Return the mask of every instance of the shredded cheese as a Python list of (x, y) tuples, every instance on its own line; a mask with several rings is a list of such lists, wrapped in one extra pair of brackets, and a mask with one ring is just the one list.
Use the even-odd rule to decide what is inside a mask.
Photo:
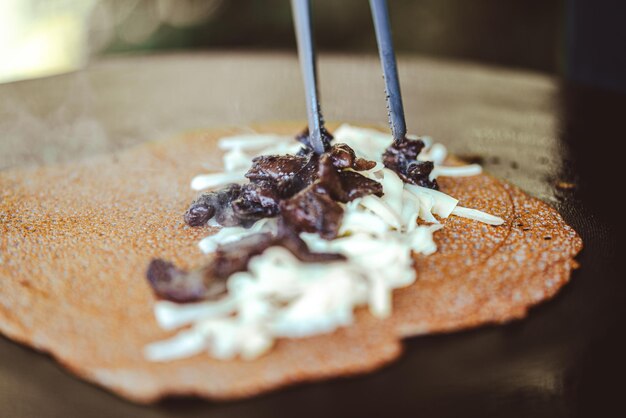
[[(358, 156), (377, 162), (374, 168), (360, 173), (381, 183), (385, 194), (381, 197), (369, 195), (343, 205), (344, 215), (337, 240), (327, 241), (315, 234), (303, 233), (301, 237), (313, 251), (336, 252), (346, 256), (346, 260), (326, 263), (302, 263), (283, 247), (272, 247), (250, 260), (248, 271), (233, 274), (227, 281), (228, 292), (222, 300), (185, 304), (162, 301), (155, 303), (155, 316), (162, 329), (173, 330), (186, 327), (168, 340), (155, 342), (146, 346), (144, 354), (151, 361), (168, 361), (207, 352), (216, 359), (254, 359), (271, 349), (277, 338), (298, 338), (330, 332), (353, 323), (355, 308), (365, 305), (375, 317), (384, 318), (392, 314), (393, 290), (411, 285), (417, 279), (411, 253), (429, 255), (437, 250), (433, 237), (434, 232), (444, 227), (439, 220), (454, 215), (494, 225), (502, 224), (504, 219), (478, 210), (458, 206), (458, 200), (442, 192), (404, 183), (395, 172), (382, 166), (382, 155), (392, 139), (389, 135), (373, 130), (344, 125), (335, 131), (335, 142), (349, 144)], [(245, 181), (244, 173), (254, 155), (294, 153), (300, 147), (289, 138), (271, 135), (242, 135), (220, 139), (218, 145), (224, 152), (224, 172), (201, 175), (194, 178), (191, 185), (195, 191)], [(199, 242), (202, 253), (213, 253), (218, 245), (236, 241), (248, 235), (262, 231), (276, 231), (275, 219), (262, 219), (249, 228), (226, 227)], [(448, 167), (443, 165), (447, 152), (444, 146), (422, 137), (427, 146), (417, 158), (434, 162), (433, 176), (467, 176), (480, 174), (483, 169), (478, 165)], [(418, 218), (431, 225), (418, 225)]]

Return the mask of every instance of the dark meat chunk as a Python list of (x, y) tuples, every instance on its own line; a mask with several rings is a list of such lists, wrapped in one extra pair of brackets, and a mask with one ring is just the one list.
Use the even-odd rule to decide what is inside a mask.
[(147, 279), (156, 295), (164, 299), (179, 302), (191, 302), (206, 299), (214, 299), (219, 297), (226, 292), (226, 281), (215, 277), (205, 268), (202, 268), (191, 272), (187, 272), (178, 268), (171, 263), (160, 259), (153, 259), (149, 265), (147, 273)]
[(261, 233), (250, 235), (238, 241), (217, 247), (215, 257), (209, 267), (211, 274), (218, 278), (226, 278), (235, 273), (247, 270), (250, 259), (257, 255), (261, 254), (268, 248), (272, 246), (282, 246), (288, 250), (301, 261), (306, 262), (326, 262), (340, 260), (346, 258), (340, 254), (322, 253), (311, 252), (307, 245), (297, 234), (282, 222), (276, 237), (269, 233)]
[(251, 223), (244, 222), (239, 218), (230, 204), (218, 210), (215, 216), (215, 221), (220, 225), (226, 227), (240, 226), (249, 227)]
[(433, 162), (429, 161), (416, 161), (409, 164), (406, 171), (406, 177), (410, 179), (410, 182), (419, 186), (425, 187), (437, 190), (438, 186), (436, 180), (430, 180), (429, 176), (432, 171), (434, 167)]
[(327, 262), (345, 260), (345, 256), (337, 253), (326, 253), (312, 252), (304, 241), (300, 237), (297, 233), (287, 226), (284, 222), (279, 222), (279, 230), (275, 241), (275, 245), (281, 245), (290, 251), (298, 259), (303, 262)]
[(256, 255), (260, 254), (273, 244), (276, 239), (270, 234), (259, 233), (244, 238), (236, 242), (218, 247), (212, 261), (204, 267), (188, 272), (178, 268), (171, 263), (160, 259), (151, 260), (147, 273), (147, 279), (156, 295), (161, 298), (177, 302), (191, 302), (201, 300), (211, 300), (219, 298), (227, 292), (226, 279), (234, 273), (246, 270), (250, 259)]
[(327, 193), (333, 199), (342, 203), (346, 203), (360, 197), (371, 194), (375, 194), (379, 196), (383, 196), (383, 189), (381, 184), (362, 175), (353, 171), (340, 171), (336, 169), (332, 162), (332, 157), (326, 154), (320, 158), (318, 178), (314, 188), (319, 192)]
[(249, 226), (249, 224), (241, 220), (234, 211), (232, 207), (232, 202), (239, 198), (242, 192), (242, 187), (237, 184), (232, 184), (216, 192), (217, 200), (215, 204), (216, 212), (215, 219), (221, 226), (236, 226), (240, 225), (245, 226)]
[(357, 158), (353, 149), (346, 144), (334, 144), (331, 148), (328, 153), (331, 159), (334, 166), (339, 169), (348, 168), (352, 168), (354, 162)]
[(239, 199), (246, 199), (256, 203), (265, 208), (269, 208), (270, 212), (266, 216), (274, 216), (277, 212), (278, 201), (280, 198), (275, 186), (271, 183), (267, 182), (259, 182), (257, 183), (253, 183), (247, 184), (242, 187), (242, 192)]
[(343, 255), (339, 254), (311, 252), (307, 245), (298, 235), (283, 222), (279, 222), (279, 232), (274, 236), (269, 233), (260, 233), (251, 235), (235, 242), (220, 246), (216, 250), (215, 257), (209, 268), (213, 276), (220, 278), (226, 278), (234, 273), (247, 270), (248, 264), (251, 258), (262, 253), (268, 248), (272, 246), (282, 246), (288, 250), (301, 261), (306, 262), (326, 262), (346, 259)]
[(205, 225), (209, 219), (213, 217), (215, 213), (215, 207), (202, 204), (195, 203), (194, 201), (187, 210), (184, 215), (184, 221), (189, 225), (194, 227), (199, 226)]
[(344, 203), (351, 201), (357, 198), (372, 194), (381, 197), (383, 194), (383, 186), (378, 182), (353, 171), (343, 171), (339, 173), (339, 177), (342, 189), (345, 191), (345, 199)]
[(394, 141), (391, 146), (388, 147), (383, 155), (383, 161), (387, 167), (395, 166), (404, 171), (410, 162), (415, 161), (417, 157), (425, 145), (420, 139), (415, 140), (406, 138), (401, 142)]
[(298, 232), (312, 232), (319, 233), (322, 238), (330, 240), (336, 237), (343, 214), (343, 208), (327, 194), (316, 190), (315, 184), (301, 191), (290, 199), (281, 202), (281, 214), (288, 226)]
[(318, 174), (319, 156), (313, 153), (306, 155), (306, 163), (300, 171), (294, 175), (292, 180), (288, 183), (277, 185), (277, 190), (281, 199), (286, 199), (290, 198), (303, 189), (315, 182), (318, 178)]
[(216, 212), (215, 219), (221, 226), (236, 226), (241, 224), (240, 220), (234, 212), (231, 204), (234, 200), (238, 199), (242, 191), (241, 186), (237, 184), (232, 184), (217, 192)]
[(318, 179), (314, 184), (314, 189), (319, 192), (328, 194), (334, 200), (342, 202), (347, 202), (347, 195), (342, 186), (338, 171), (333, 164), (332, 158), (327, 154), (323, 154), (319, 160), (318, 175)]
[(298, 234), (282, 223), (276, 236), (269, 233), (259, 233), (245, 237), (238, 241), (224, 245), (219, 246), (212, 261), (204, 267), (188, 272), (178, 268), (171, 263), (160, 259), (153, 259), (149, 265), (147, 273), (147, 279), (156, 295), (160, 298), (180, 303), (204, 300), (214, 300), (223, 296), (227, 290), (227, 280), (232, 274), (247, 270), (249, 262), (253, 257), (261, 254), (268, 248), (276, 245), (283, 246), (302, 262), (329, 262), (346, 259), (342, 254), (312, 252)]
[(433, 166), (431, 162), (423, 162), (417, 161), (417, 157), (425, 145), (421, 140), (414, 140), (406, 138), (401, 142), (395, 142), (387, 148), (383, 156), (383, 162), (386, 167), (394, 171), (406, 182), (435, 189), (438, 189), (436, 181), (430, 181), (429, 176)]
[(187, 224), (191, 226), (201, 226), (207, 223), (208, 220), (216, 215), (216, 220), (221, 224), (230, 226), (236, 224), (234, 220), (229, 220), (232, 216), (232, 210), (230, 210), (230, 205), (232, 201), (239, 197), (241, 193), (241, 187), (237, 184), (231, 184), (218, 191), (204, 193), (195, 200), (184, 214), (184, 219)]
[(384, 151), (383, 158), (383, 162), (385, 166), (399, 173), (405, 174), (410, 163), (416, 161), (418, 155), (424, 147), (424, 143), (420, 140), (405, 139), (403, 142), (395, 142)]
[(346, 144), (334, 144), (329, 150), (329, 154), (335, 167), (339, 169), (350, 168), (360, 171), (363, 170), (368, 170), (372, 168), (377, 164), (373, 161), (370, 161), (356, 157), (354, 150)]
[(213, 276), (218, 278), (225, 279), (234, 273), (246, 270), (250, 259), (255, 256), (260, 254), (273, 244), (274, 238), (270, 233), (259, 233), (245, 237), (240, 240), (227, 244), (218, 246), (215, 253), (215, 257), (212, 261), (208, 268)]
[(184, 221), (191, 226), (201, 226), (207, 223), (209, 219), (215, 215), (217, 203), (217, 192), (208, 192), (201, 195), (190, 205), (184, 215)]
[(241, 220), (250, 221), (254, 222), (262, 218), (272, 217), (277, 215), (279, 211), (279, 202), (280, 198), (277, 190), (275, 186), (268, 182), (261, 182), (257, 183), (250, 183), (243, 186), (240, 196), (231, 203), (234, 214)]
[(369, 170), (375, 167), (377, 162), (368, 160), (361, 158), (356, 158), (352, 167), (353, 169), (358, 171)]
[[(309, 188), (318, 194), (311, 202), (315, 201), (318, 208), (331, 208), (333, 214), (342, 211), (332, 200), (344, 203), (368, 194), (382, 194), (381, 185), (354, 172), (343, 174), (342, 169), (364, 170), (372, 168), (376, 163), (355, 157), (353, 149), (346, 144), (329, 145), (332, 138), (328, 132), (324, 130), (328, 152), (320, 156), (310, 152), (303, 155), (269, 155), (255, 158), (251, 167), (245, 175), (251, 182), (243, 186), (232, 184), (220, 190), (203, 194), (191, 205), (185, 214), (185, 222), (192, 226), (204, 225), (213, 217), (221, 226), (250, 226), (259, 219), (277, 216), (281, 211), (281, 202), (292, 198), (305, 189)], [(327, 215), (321, 214), (321, 219), (317, 221), (317, 226), (311, 226), (312, 219), (304, 223), (309, 225), (304, 230), (324, 230), (328, 236), (333, 235), (333, 218), (326, 222), (322, 219)], [(308, 138), (303, 132), (298, 139), (306, 146)], [(313, 210), (307, 203), (304, 207)]]
[[(298, 151), (298, 155), (306, 155), (312, 153), (313, 151), (310, 140), (310, 136), (308, 126), (301, 133), (296, 136), (296, 140), (303, 144), (303, 147)], [(325, 127), (321, 127), (321, 137), (325, 152), (329, 150), (331, 141), (335, 138), (327, 131)]]
[(279, 210), (279, 198), (275, 186), (263, 181), (256, 183), (252, 183), (242, 186), (235, 184), (230, 185), (218, 191), (205, 193), (192, 203), (184, 216), (185, 222), (191, 226), (202, 226), (214, 215), (216, 222), (223, 226), (241, 226), (248, 227), (261, 218), (275, 216)]
[(253, 164), (250, 170), (246, 173), (246, 177), (253, 183), (265, 182), (272, 185), (281, 199), (289, 198), (313, 182), (317, 177), (317, 171), (318, 155), (312, 154), (300, 156), (287, 155), (281, 156), (261, 156), (253, 159)]
[(252, 166), (248, 171), (245, 176), (252, 181), (269, 181), (278, 184), (290, 181), (304, 168), (308, 161), (308, 158), (304, 156), (286, 155), (266, 155), (257, 157), (252, 160)]
[(312, 153), (307, 156), (308, 160), (307, 163), (301, 171), (296, 177), (292, 185), (289, 195), (281, 192), (283, 197), (287, 198), (291, 197), (308, 186), (315, 182), (318, 178), (319, 156), (313, 153)]

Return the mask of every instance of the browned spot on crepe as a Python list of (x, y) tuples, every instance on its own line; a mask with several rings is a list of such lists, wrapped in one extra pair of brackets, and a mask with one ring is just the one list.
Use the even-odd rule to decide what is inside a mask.
[[(575, 264), (573, 257), (583, 247), (580, 239), (552, 208), (511, 186), (486, 175), (458, 179), (440, 178), (441, 189), (460, 199), (461, 205), (481, 209), (506, 218), (506, 225), (494, 227), (452, 216), (445, 221), (447, 227), (434, 235), (440, 251), (428, 257), (416, 257), (418, 280), (413, 286), (395, 292), (393, 317), (386, 321), (374, 319), (365, 309), (357, 312), (357, 324), (331, 334), (300, 340), (281, 340), (270, 353), (253, 362), (212, 360), (207, 354), (162, 364), (147, 362), (141, 354), (145, 344), (169, 336), (156, 325), (152, 310), (154, 298), (143, 275), (151, 257), (168, 258), (186, 268), (203, 262), (196, 242), (210, 232), (211, 228), (188, 228), (182, 221), (182, 213), (195, 194), (188, 187), (191, 177), (205, 171), (206, 160), (220, 161), (214, 140), (233, 130), (188, 135), (171, 141), (146, 144), (113, 157), (107, 156), (67, 165), (8, 171), (0, 174), (0, 283), (0, 331), (13, 339), (49, 353), (80, 376), (137, 402), (152, 402), (166, 395), (181, 394), (220, 399), (248, 396), (292, 383), (370, 371), (396, 358), (401, 352), (400, 337), (459, 329), (491, 322), (501, 322), (524, 316), (529, 306), (554, 295), (567, 280)], [(258, 131), (286, 133), (298, 132), (299, 125), (271, 126)]]

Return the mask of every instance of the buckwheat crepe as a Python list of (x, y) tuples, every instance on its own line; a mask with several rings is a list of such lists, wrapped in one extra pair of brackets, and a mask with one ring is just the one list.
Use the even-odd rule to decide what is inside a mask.
[[(367, 372), (396, 359), (402, 352), (401, 338), (423, 334), (457, 330), (488, 323), (500, 323), (525, 316), (529, 307), (554, 295), (568, 280), (583, 242), (554, 209), (514, 187), (485, 174), (462, 178), (439, 178), (440, 189), (460, 200), (460, 204), (502, 217), (506, 224), (496, 227), (454, 216), (444, 220), (445, 227), (433, 235), (439, 251), (429, 256), (414, 256), (419, 279), (411, 286), (394, 292), (393, 315), (387, 320), (374, 319), (365, 309), (356, 312), (356, 324), (327, 335), (300, 339), (280, 340), (275, 348), (256, 361), (216, 360), (204, 354), (185, 359), (162, 363), (148, 362), (143, 356), (144, 345), (171, 336), (157, 325), (153, 312), (154, 296), (145, 278), (146, 267), (153, 257), (168, 259), (183, 267), (194, 267), (206, 261), (196, 246), (199, 240), (213, 231), (211, 227), (191, 228), (183, 224), (182, 213), (196, 194), (188, 187), (191, 177), (206, 170), (207, 161), (219, 161), (216, 139), (238, 131), (225, 129), (190, 134), (167, 141), (148, 143), (117, 155), (103, 156), (69, 164), (0, 172), (0, 331), (12, 339), (48, 353), (79, 376), (134, 401), (148, 404), (168, 395), (192, 395), (215, 399), (231, 399), (249, 396), (294, 383)], [(255, 127), (258, 132), (293, 134), (300, 126), (284, 124)]]

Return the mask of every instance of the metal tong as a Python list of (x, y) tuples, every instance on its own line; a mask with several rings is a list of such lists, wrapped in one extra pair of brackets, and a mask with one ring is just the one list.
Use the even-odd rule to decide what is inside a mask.
[[(318, 96), (316, 58), (314, 46), (310, 12), (310, 0), (291, 0), (299, 57), (305, 90), (308, 125), (311, 145), (315, 153), (320, 154), (324, 152), (324, 145), (322, 139), (322, 130), (324, 122), (321, 112)], [(406, 125), (397, 69), (396, 59), (393, 45), (387, 4), (387, 0), (370, 0), (370, 6), (372, 13), (385, 84), (386, 97), (390, 128), (395, 142), (404, 142), (406, 134)]]

